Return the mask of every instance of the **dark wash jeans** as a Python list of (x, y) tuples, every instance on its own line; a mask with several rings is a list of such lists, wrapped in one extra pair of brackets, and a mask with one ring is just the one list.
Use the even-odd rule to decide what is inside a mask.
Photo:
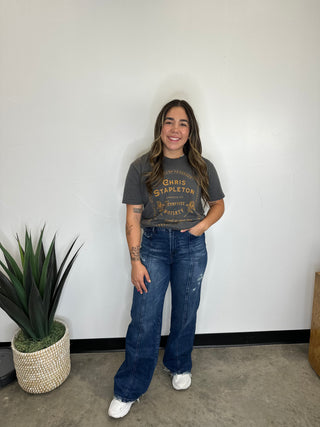
[(198, 237), (186, 232), (182, 233), (176, 230), (153, 227), (144, 229), (140, 253), (142, 263), (147, 267), (152, 283), (146, 283), (148, 292), (140, 295), (134, 288), (134, 293), (131, 314), (132, 320), (128, 328), (126, 339), (126, 351), (125, 360), (119, 369), (115, 377), (114, 392), (115, 397), (125, 402), (136, 400), (148, 389), (157, 362), (161, 333), (163, 304), (169, 282), (171, 283), (172, 301), (171, 323), (170, 334), (166, 345), (163, 363), (173, 374), (190, 372), (192, 367), (191, 355), (194, 338), (196, 322), (196, 315), (200, 300), (201, 283), (207, 262), (207, 254), (204, 234)]

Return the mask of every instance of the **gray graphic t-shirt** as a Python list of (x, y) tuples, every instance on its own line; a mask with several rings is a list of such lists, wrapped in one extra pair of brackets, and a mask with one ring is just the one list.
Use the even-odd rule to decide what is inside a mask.
[[(193, 173), (186, 156), (183, 156), (177, 159), (164, 158), (163, 162), (164, 176), (160, 184), (153, 188), (152, 194), (148, 193), (145, 183), (145, 173), (150, 171), (151, 167), (148, 158), (148, 154), (144, 154), (131, 164), (126, 179), (123, 198), (123, 203), (127, 204), (138, 205), (143, 204), (144, 208), (142, 213), (141, 222), (141, 227), (165, 227), (179, 230), (184, 229), (191, 228), (203, 219), (205, 215), (201, 195), (201, 190), (194, 178)], [(217, 173), (212, 163), (208, 160), (204, 159), (207, 165), (209, 178), (209, 191), (210, 201), (216, 201), (222, 199), (224, 196)]]

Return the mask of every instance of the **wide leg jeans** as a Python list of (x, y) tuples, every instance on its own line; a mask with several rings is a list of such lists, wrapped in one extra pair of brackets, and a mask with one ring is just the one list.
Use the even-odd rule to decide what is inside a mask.
[(172, 303), (170, 332), (166, 346), (163, 361), (164, 365), (174, 374), (179, 374), (191, 371), (192, 366), (191, 355), (193, 345), (196, 323), (196, 315), (200, 300), (201, 283), (207, 262), (205, 235), (195, 236), (188, 232), (183, 233), (177, 230), (154, 227), (144, 229), (140, 253), (142, 263), (147, 267), (152, 283), (146, 283), (148, 293), (140, 294), (134, 289), (131, 315), (132, 319), (127, 331), (125, 360), (119, 369), (115, 377), (114, 388), (114, 395), (119, 399), (125, 402), (136, 400), (148, 389), (157, 362), (161, 335), (163, 304), (169, 282), (171, 283)]

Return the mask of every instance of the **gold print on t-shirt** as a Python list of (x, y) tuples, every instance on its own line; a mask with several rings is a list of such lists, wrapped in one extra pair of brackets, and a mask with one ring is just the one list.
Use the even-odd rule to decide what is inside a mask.
[(160, 202), (162, 201), (157, 201), (157, 208), (159, 212), (162, 212), (164, 210), (165, 206), (165, 204), (163, 203)]
[[(174, 222), (184, 221), (189, 214), (195, 214), (196, 210), (196, 201), (199, 196), (199, 191), (194, 183), (193, 177), (189, 174), (183, 171), (177, 170), (169, 170), (165, 172), (165, 176), (160, 185), (153, 190), (152, 198), (155, 203), (154, 207), (156, 215), (165, 218), (169, 221), (171, 217)], [(169, 176), (173, 176), (172, 180)]]
[(192, 201), (190, 203), (186, 205), (188, 209), (188, 213), (193, 213), (195, 210), (195, 203), (196, 202)]
[(184, 180), (173, 179), (171, 180), (167, 179), (163, 179), (162, 184), (162, 189), (161, 187), (154, 190), (153, 193), (154, 197), (158, 197), (167, 193), (178, 193), (195, 194), (195, 190), (189, 187), (186, 187), (186, 181)]

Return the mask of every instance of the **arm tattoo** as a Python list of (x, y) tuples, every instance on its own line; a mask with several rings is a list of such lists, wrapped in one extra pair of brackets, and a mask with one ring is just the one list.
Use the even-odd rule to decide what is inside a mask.
[(138, 246), (134, 246), (136, 247), (131, 247), (130, 252), (131, 261), (140, 261), (140, 247)]
[(133, 228), (133, 225), (130, 225), (126, 224), (126, 235), (128, 236), (130, 235)]
[(143, 210), (142, 208), (133, 208), (133, 212), (136, 213), (141, 214)]

